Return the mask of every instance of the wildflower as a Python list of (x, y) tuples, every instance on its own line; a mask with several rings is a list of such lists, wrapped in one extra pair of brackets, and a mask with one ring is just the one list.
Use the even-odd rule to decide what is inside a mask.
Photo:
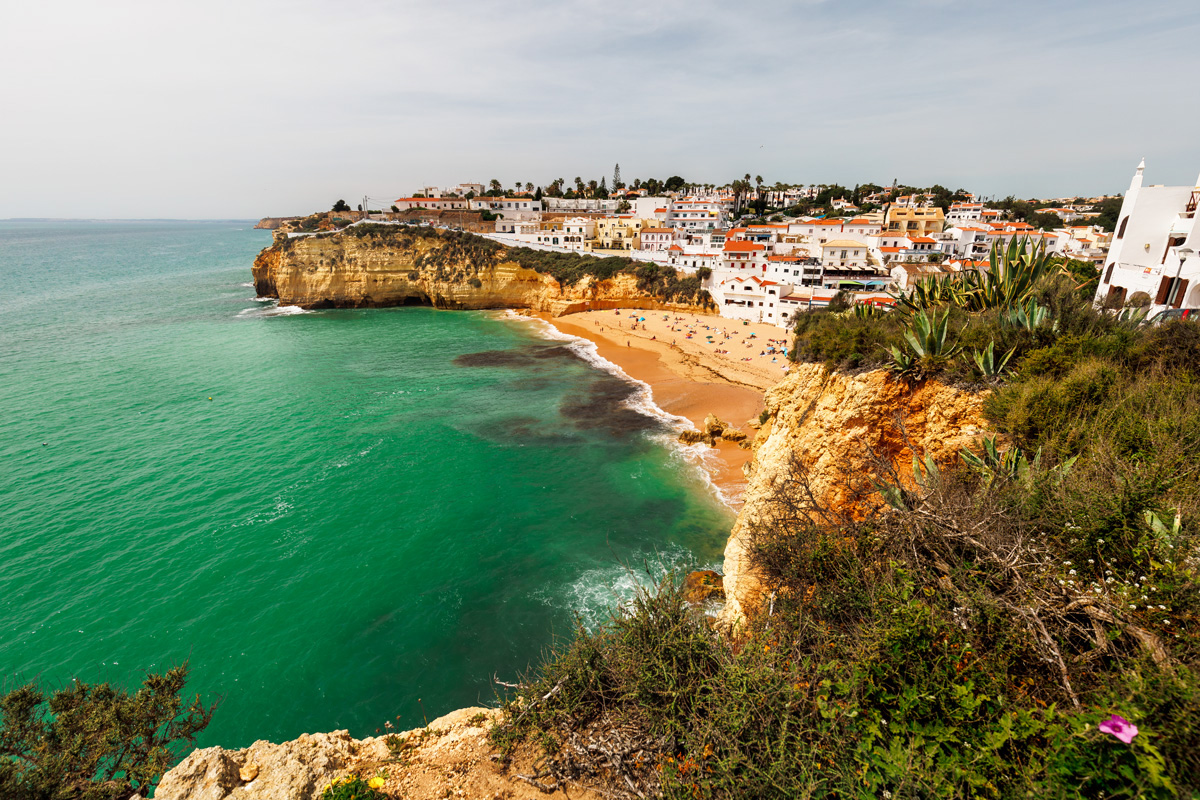
[(1105, 540), (1103, 539), (1099, 539), (1097, 540), (1098, 544), (1104, 544), (1105, 542)]
[(1070, 575), (1074, 575), (1076, 574), (1076, 570), (1075, 569), (1071, 569), (1069, 572)]
[(1129, 722), (1119, 715), (1114, 714), (1100, 723), (1098, 727), (1101, 732), (1108, 733), (1126, 744), (1130, 744), (1139, 731), (1137, 726)]
[(369, 787), (376, 790), (380, 789), (385, 785), (386, 781), (385, 777), (377, 776), (370, 779), (369, 783)]

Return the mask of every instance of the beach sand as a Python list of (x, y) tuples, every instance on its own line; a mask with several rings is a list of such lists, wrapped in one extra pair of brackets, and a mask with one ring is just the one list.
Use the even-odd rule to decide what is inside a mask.
[[(555, 318), (545, 314), (536, 314), (562, 332), (595, 342), (600, 356), (620, 366), (627, 374), (650, 385), (655, 403), (667, 412), (687, 418), (698, 430), (710, 413), (751, 435), (755, 433), (746, 423), (761, 413), (763, 392), (783, 378), (788, 361), (782, 353), (766, 354), (770, 339), (778, 352), (791, 338), (783, 328), (764, 324), (743, 325), (738, 321), (711, 316), (628, 309), (583, 312)], [(721, 440), (706, 465), (727, 501), (737, 510), (746, 483), (742, 467), (751, 459), (751, 452)]]

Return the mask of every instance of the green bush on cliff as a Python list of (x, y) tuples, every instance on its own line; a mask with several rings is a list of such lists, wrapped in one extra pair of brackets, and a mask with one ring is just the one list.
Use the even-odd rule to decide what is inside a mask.
[(0, 699), (0, 796), (8, 800), (58, 800), (65, 797), (86, 800), (123, 800), (137, 793), (147, 795), (160, 776), (178, 759), (180, 745), (189, 745), (210, 722), (215, 706), (205, 706), (198, 696), (186, 704), (180, 695), (186, 683), (188, 670), (185, 664), (162, 674), (149, 674), (140, 689), (132, 695), (108, 683), (88, 684), (76, 681), (48, 696), (34, 683), (15, 688)]
[[(919, 459), (903, 471), (879, 458), (870, 475), (846, 475), (843, 496), (870, 498), (852, 512), (820, 505), (804, 464), (793, 463), (760, 507), (749, 532), (750, 562), (767, 589), (761, 608), (736, 637), (724, 640), (688, 614), (674, 586), (640, 599), (601, 631), (581, 631), (532, 677), (493, 736), (501, 746), (532, 738), (544, 747), (543, 780), (566, 781), (597, 775), (669, 797), (1192, 797), (1200, 794), (1200, 469), (1200, 326), (1187, 320), (1136, 329), (1081, 302), (1062, 278), (1047, 278), (1035, 292), (1059, 323), (1023, 330), (1005, 324), (1000, 311), (951, 313), (964, 332), (1015, 348), (1021, 363), (985, 400), (985, 416), (1003, 437), (957, 463), (939, 466)], [(808, 351), (844, 364), (901, 329), (891, 319), (819, 313), (797, 327)], [(1113, 734), (1114, 715), (1138, 726), (1130, 742)]]
[[(642, 597), (598, 632), (582, 631), (533, 676), (492, 736), (503, 750), (530, 739), (544, 747), (539, 780), (564, 783), (602, 774), (615, 787), (678, 798), (711, 797), (1188, 797), (1200, 789), (1200, 641), (1194, 504), (1173, 527), (1152, 474), (1126, 482), (1112, 471), (1122, 463), (1105, 456), (1075, 462), (1071, 469), (1041, 461), (1021, 478), (988, 480), (966, 466), (895, 481), (897, 502), (861, 519), (814, 505), (805, 469), (797, 462), (770, 498), (751, 537), (753, 564), (771, 592), (743, 632), (729, 641), (690, 614), (673, 584)], [(1135, 724), (1140, 732), (1127, 744), (1099, 727), (1115, 714)]]

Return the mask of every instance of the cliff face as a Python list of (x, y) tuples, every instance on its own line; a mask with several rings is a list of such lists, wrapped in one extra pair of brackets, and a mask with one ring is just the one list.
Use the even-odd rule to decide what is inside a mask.
[[(566, 798), (562, 791), (543, 793), (514, 775), (532, 771), (531, 755), (518, 751), (508, 771), (493, 759), (487, 731), (499, 712), (493, 709), (465, 708), (435, 720), (426, 727), (396, 734), (390, 747), (386, 736), (355, 740), (345, 730), (326, 734), (305, 734), (292, 741), (276, 745), (262, 740), (243, 750), (226, 750), (216, 747), (195, 750), (163, 777), (155, 793), (156, 800), (318, 800), (331, 781), (353, 775), (365, 780), (386, 775), (385, 794), (415, 800), (451, 797), (490, 798)], [(601, 796), (581, 788), (568, 795), (579, 800), (597, 800)]]
[(767, 418), (754, 442), (755, 458), (747, 468), (749, 481), (744, 503), (727, 544), (724, 563), (726, 604), (720, 621), (728, 626), (754, 610), (761, 604), (763, 589), (747, 562), (750, 529), (765, 514), (765, 500), (775, 483), (788, 473), (793, 457), (807, 467), (810, 486), (816, 500), (837, 509), (858, 509), (868, 498), (853, 491), (844, 480), (849, 475), (861, 477), (874, 471), (871, 455), (894, 464), (901, 474), (911, 473), (912, 449), (944, 463), (956, 458), (960, 449), (977, 441), (984, 428), (982, 412), (983, 395), (966, 392), (931, 381), (913, 389), (883, 369), (852, 376), (827, 373), (822, 365), (800, 365), (764, 396)]
[(505, 248), (498, 248), (500, 254), (482, 257), (479, 251), (457, 241), (429, 235), (418, 236), (399, 233), (387, 237), (345, 232), (323, 236), (287, 238), (278, 234), (275, 243), (257, 256), (252, 271), (259, 297), (276, 297), (281, 304), (310, 308), (426, 305), (449, 309), (516, 308), (561, 314), (591, 308), (693, 308), (666, 304), (638, 288), (636, 276), (621, 273), (603, 281), (588, 276), (567, 287), (550, 275), (532, 270), (504, 258)]

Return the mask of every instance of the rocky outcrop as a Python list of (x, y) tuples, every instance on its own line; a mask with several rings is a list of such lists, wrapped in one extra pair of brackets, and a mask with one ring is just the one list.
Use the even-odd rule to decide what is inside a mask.
[(952, 388), (931, 380), (913, 388), (884, 369), (850, 376), (827, 372), (821, 364), (799, 365), (764, 396), (766, 419), (759, 427), (753, 446), (755, 457), (747, 467), (748, 484), (742, 507), (726, 547), (724, 565), (726, 602), (720, 622), (729, 626), (759, 606), (764, 589), (747, 564), (750, 528), (763, 516), (766, 498), (775, 483), (789, 471), (793, 457), (805, 466), (815, 499), (837, 509), (852, 509), (870, 498), (855, 491), (847, 476), (868, 476), (875, 470), (875, 458), (892, 463), (901, 474), (910, 473), (913, 450), (944, 463), (955, 457), (961, 448), (975, 442), (983, 431), (982, 395)]
[[(565, 798), (561, 792), (546, 794), (516, 777), (524, 766), (519, 756), (507, 770), (498, 763), (488, 740), (488, 729), (499, 712), (493, 709), (465, 708), (435, 720), (426, 727), (394, 735), (356, 740), (346, 731), (302, 736), (283, 745), (260, 741), (245, 749), (234, 751), (213, 747), (194, 751), (162, 778), (155, 794), (156, 800), (318, 800), (332, 781), (353, 775), (366, 780), (378, 775), (385, 778), (384, 791), (388, 796), (419, 800), (450, 797)], [(581, 789), (571, 791), (571, 798), (596, 798), (591, 792)]]
[(712, 414), (706, 415), (701, 430), (684, 430), (678, 435), (678, 440), (685, 444), (691, 444), (704, 443), (710, 446), (716, 446), (718, 440), (722, 439), (737, 444), (745, 449), (749, 449), (751, 444), (749, 437), (743, 432)]
[(280, 304), (314, 308), (348, 307), (352, 308), (421, 305), (450, 309), (528, 309), (557, 315), (581, 310), (623, 307), (696, 311), (693, 307), (664, 303), (638, 288), (636, 275), (619, 273), (603, 281), (587, 275), (572, 285), (564, 285), (549, 274), (524, 267), (506, 256), (509, 249), (484, 239), (423, 229), (409, 230), (399, 226), (351, 227), (341, 232), (292, 238), (284, 231), (277, 232), (275, 242), (256, 257), (252, 270), (258, 296), (278, 298)]
[(302, 217), (282, 217), (276, 218), (268, 217), (264, 217), (253, 227), (257, 229), (277, 230), (285, 224), (301, 218)]

